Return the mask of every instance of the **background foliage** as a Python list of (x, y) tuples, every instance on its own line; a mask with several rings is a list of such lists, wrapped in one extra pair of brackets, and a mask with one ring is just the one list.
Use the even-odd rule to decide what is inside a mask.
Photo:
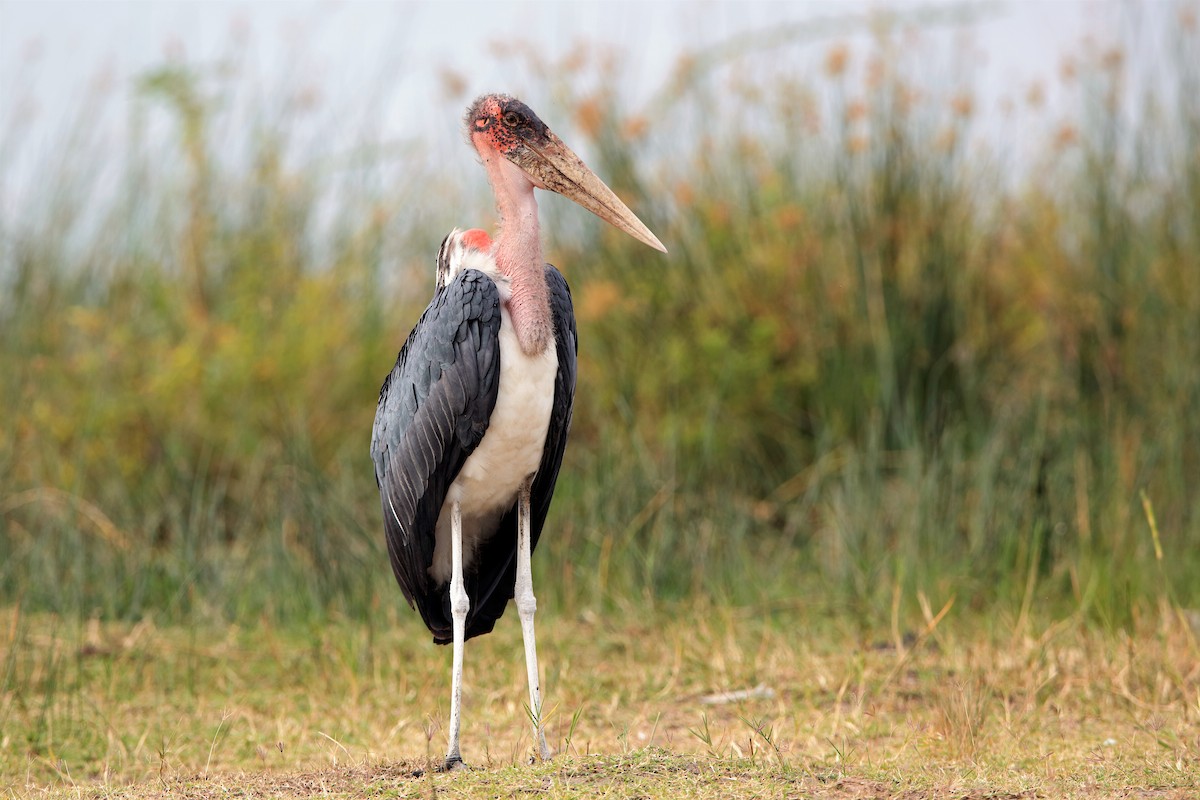
[[(697, 598), (775, 608), (797, 603), (845, 610), (868, 624), (918, 592), (1020, 615), (1034, 606), (1080, 610), (1103, 624), (1120, 625), (1140, 605), (1163, 599), (1194, 607), (1200, 587), (1200, 68), (1195, 17), (1184, 14), (1163, 60), (1173, 79), (1150, 88), (1129, 84), (1120, 50), (1085, 51), (1063, 74), (1072, 116), (1054, 120), (1031, 91), (1024, 113), (1042, 116), (1027, 169), (1015, 169), (1013, 153), (980, 144), (973, 95), (919, 72), (907, 33), (882, 31), (870, 51), (828, 45), (822, 72), (761, 75), (748, 55), (720, 67), (689, 58), (645, 114), (632, 111), (618, 57), (600, 52), (553, 66), (555, 103), (538, 109), (651, 226), (672, 251), (667, 259), (548, 202), (548, 251), (572, 281), (581, 333), (581, 368), (573, 439), (537, 568), (545, 604), (575, 611)], [(298, 133), (303, 93), (246, 111), (245, 97), (275, 96), (232, 76), (171, 64), (143, 77), (131, 113), (137, 131), (170, 120), (170, 148), (139, 134), (115, 166), (87, 144), (86, 109), (33, 207), (3, 225), (0, 306), (0, 602), (87, 616), (225, 621), (257, 617), (286, 621), (405, 615), (385, 559), (367, 445), (379, 383), (432, 289), (432, 259), (444, 230), (430, 226), (431, 206), (465, 226), (488, 221), (486, 198), (468, 196), (419, 155), (369, 148), (337, 161)], [(504, 57), (538, 71), (535, 54), (518, 48)], [(432, 112), (458, 118), (461, 97)], [(581, 98), (566, 91), (576, 81), (596, 88)]]

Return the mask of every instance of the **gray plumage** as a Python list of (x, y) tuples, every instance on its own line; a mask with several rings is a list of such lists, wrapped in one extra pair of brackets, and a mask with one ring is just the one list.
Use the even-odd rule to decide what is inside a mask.
[[(380, 392), (371, 445), (391, 565), (408, 603), (418, 610), (437, 644), (453, 641), (448, 581), (438, 585), (429, 573), (434, 551), (436, 523), (450, 486), (487, 431), (499, 388), (501, 311), (499, 289), (485, 273), (467, 268), (438, 290), (406, 342)], [(531, 493), (531, 541), (535, 547), (546, 518), (566, 444), (571, 418), (576, 375), (577, 335), (569, 289), (563, 276), (551, 265), (545, 265), (558, 361), (552, 410), (544, 448)], [(480, 546), (464, 579), (470, 602), (465, 638), (490, 632), (514, 594), (518, 514), (514, 503)]]

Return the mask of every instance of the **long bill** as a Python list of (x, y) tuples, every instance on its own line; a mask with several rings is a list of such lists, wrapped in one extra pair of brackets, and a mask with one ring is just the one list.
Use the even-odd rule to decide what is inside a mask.
[(545, 138), (537, 142), (525, 141), (510, 154), (509, 158), (534, 179), (540, 187), (563, 195), (639, 241), (663, 253), (668, 252), (658, 239), (624, 203), (583, 161), (552, 132), (547, 129)]

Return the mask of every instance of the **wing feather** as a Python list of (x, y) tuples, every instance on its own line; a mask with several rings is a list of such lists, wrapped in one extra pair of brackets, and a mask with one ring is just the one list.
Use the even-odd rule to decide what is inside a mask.
[(371, 453), (380, 494), (389, 556), (395, 576), (410, 606), (414, 606), (437, 639), (451, 628), (441, 595), (427, 571), (434, 553), (437, 518), (452, 481), (484, 435), (498, 392), (500, 307), (499, 291), (492, 280), (477, 270), (465, 270), (435, 296), (406, 342), (381, 389), (372, 436)]

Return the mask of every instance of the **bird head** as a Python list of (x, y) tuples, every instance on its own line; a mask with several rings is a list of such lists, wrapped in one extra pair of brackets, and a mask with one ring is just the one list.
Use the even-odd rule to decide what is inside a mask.
[(502, 94), (490, 94), (479, 97), (468, 109), (465, 119), (468, 138), (485, 161), (493, 152), (518, 167), (535, 187), (561, 194), (648, 246), (665, 253), (666, 249), (657, 238), (576, 154), (566, 146), (530, 108), (518, 99)]

